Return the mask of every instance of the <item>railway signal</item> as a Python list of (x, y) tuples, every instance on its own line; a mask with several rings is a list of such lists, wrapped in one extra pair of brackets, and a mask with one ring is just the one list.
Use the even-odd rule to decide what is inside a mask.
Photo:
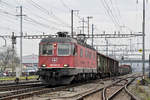
[(141, 49), (138, 50), (141, 54), (143, 50)]

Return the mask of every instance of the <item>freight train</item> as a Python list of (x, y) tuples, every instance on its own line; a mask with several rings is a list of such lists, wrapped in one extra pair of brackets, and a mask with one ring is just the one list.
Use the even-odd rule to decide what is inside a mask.
[(67, 32), (58, 32), (58, 35), (55, 37), (50, 37), (42, 39), (39, 44), (39, 69), (38, 73), (42, 81), (51, 85), (65, 84), (69, 84), (73, 81), (77, 81), (93, 79), (105, 77), (115, 76), (119, 74), (119, 71), (118, 66), (119, 62), (116, 60), (106, 56), (98, 52), (92, 47), (89, 45), (85, 43), (84, 38), (80, 34), (80, 37), (73, 38), (68, 35)]
[(132, 69), (130, 65), (123, 64), (125, 65), (120, 65), (119, 68), (119, 75), (123, 75), (132, 73)]

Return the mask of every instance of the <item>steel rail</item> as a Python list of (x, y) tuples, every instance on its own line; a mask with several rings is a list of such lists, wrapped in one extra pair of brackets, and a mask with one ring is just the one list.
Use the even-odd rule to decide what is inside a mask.
[[(25, 82), (20, 81), (18, 84), (14, 82), (5, 83), (1, 83), (0, 86), (4, 86), (13, 85), (17, 85), (24, 84), (33, 83), (42, 82), (40, 81), (23, 81)], [(1, 82), (1, 81), (0, 80), (0, 82)]]
[(0, 92), (6, 91), (10, 91), (17, 90), (24, 88), (29, 88), (34, 87), (43, 86), (45, 84), (37, 83), (38, 84), (34, 83), (32, 84), (24, 84), (16, 85), (2, 86), (0, 88)]
[(117, 95), (124, 89), (125, 89), (125, 91), (131, 98), (131, 100), (138, 100), (132, 93), (128, 91), (127, 86), (128, 86), (138, 77), (133, 77), (135, 78), (131, 77), (127, 77), (129, 78), (134, 78), (129, 82), (127, 83), (115, 92), (109, 97), (107, 98), (105, 93), (107, 92), (105, 91), (103, 96), (106, 96), (102, 98), (105, 98), (102, 100), (111, 100)]
[(124, 88), (127, 94), (131, 96), (131, 100), (138, 100), (138, 98), (130, 92), (127, 88), (135, 79), (134, 79), (131, 81), (127, 84), (126, 84)]
[[(100, 91), (103, 91), (105, 89), (105, 87), (101, 87), (97, 89), (92, 89), (92, 90), (84, 92), (86, 93), (78, 94), (78, 98), (76, 100), (84, 100), (85, 97), (87, 97), (95, 93), (101, 92)], [(120, 79), (114, 82), (110, 85), (106, 87), (110, 87), (116, 83), (120, 82), (121, 80), (124, 80), (124, 78), (123, 79), (122, 78), (117, 78), (117, 79)], [(104, 95), (103, 93), (102, 95)], [(77, 96), (77, 95), (76, 95)], [(75, 97), (75, 96), (74, 97)], [(103, 96), (102, 96), (103, 97)], [(105, 97), (105, 96), (104, 97)], [(105, 100), (105, 99), (104, 100)]]
[(46, 87), (47, 86), (41, 86), (39, 87), (35, 87), (29, 88), (18, 90), (12, 91), (8, 91), (0, 94), (0, 100), (7, 100), (8, 99), (9, 100), (10, 98), (11, 96), (11, 98), (16, 96), (17, 95), (22, 94), (28, 92), (40, 90)]
[[(32, 97), (34, 95), (39, 95), (47, 93), (52, 92), (63, 90), (65, 90), (67, 88), (71, 88), (77, 86), (79, 86), (85, 84), (93, 82), (91, 81), (88, 82), (84, 83), (86, 82), (74, 84), (67, 86), (63, 86), (52, 88), (45, 88), (48, 86), (43, 87), (45, 86), (41, 87), (39, 87), (27, 89), (24, 89), (17, 91), (18, 90), (7, 93), (0, 94), (0, 100), (6, 100), (17, 99), (15, 98), (20, 99), (22, 99)], [(4, 95), (2, 98), (1, 95)], [(95, 79), (94, 82), (96, 81)]]
[[(102, 100), (109, 100), (106, 96), (106, 92), (107, 88), (109, 88), (115, 85), (116, 87), (117, 85), (116, 86), (115, 84), (120, 82), (126, 79), (120, 79), (120, 80), (114, 83), (113, 83), (110, 85), (104, 88), (102, 94)], [(112, 96), (116, 94), (116, 93), (120, 91), (117, 91), (110, 96)], [(120, 90), (125, 86), (123, 86), (118, 90)]]

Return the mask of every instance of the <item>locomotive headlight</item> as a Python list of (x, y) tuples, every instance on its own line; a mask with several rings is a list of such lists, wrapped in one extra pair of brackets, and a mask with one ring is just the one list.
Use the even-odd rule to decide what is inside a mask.
[(64, 67), (69, 67), (69, 64), (64, 64)]
[(44, 65), (43, 63), (42, 67), (46, 67), (45, 63)]
[(53, 45), (55, 48), (57, 44), (55, 43)]

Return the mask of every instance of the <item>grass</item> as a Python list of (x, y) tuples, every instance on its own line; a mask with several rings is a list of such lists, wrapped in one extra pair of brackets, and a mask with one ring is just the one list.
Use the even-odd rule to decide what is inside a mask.
[[(132, 93), (136, 94), (134, 95), (136, 96), (141, 100), (150, 100), (150, 92), (148, 91), (147, 90), (148, 89), (150, 89), (150, 79), (147, 77), (145, 77), (145, 79), (148, 85), (142, 86), (144, 85), (141, 85), (140, 80), (138, 80), (136, 85), (134, 85), (136, 86), (131, 88)], [(148, 88), (145, 90), (145, 86)]]
[[(15, 80), (16, 77), (0, 77), (0, 81), (8, 81)], [(28, 79), (37, 79), (39, 77), (36, 75), (32, 75), (34, 76), (28, 76)], [(20, 80), (25, 80), (26, 78), (27, 77), (24, 76), (20, 77)]]
[(140, 98), (142, 99), (140, 100), (150, 100), (150, 93), (149, 93), (146, 91), (145, 90), (142, 85), (138, 85), (138, 84), (133, 88), (132, 89), (136, 95)]
[(146, 79), (146, 80), (150, 85), (150, 80), (147, 76)]

